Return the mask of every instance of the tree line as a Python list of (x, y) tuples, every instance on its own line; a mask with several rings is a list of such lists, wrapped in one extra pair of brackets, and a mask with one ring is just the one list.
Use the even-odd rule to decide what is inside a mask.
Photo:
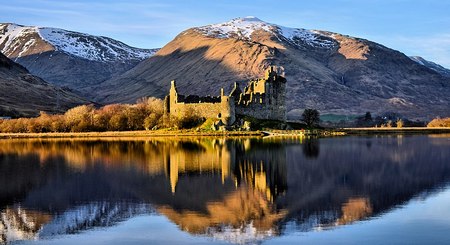
[[(196, 127), (206, 120), (197, 116), (193, 113), (187, 113), (187, 116), (179, 118), (164, 114), (164, 109), (163, 100), (151, 97), (138, 100), (136, 104), (112, 104), (97, 108), (92, 105), (83, 105), (75, 107), (62, 114), (58, 114), (54, 115), (43, 112), (37, 117), (33, 118), (22, 118), (6, 120), (0, 120), (0, 133), (36, 133), (59, 132), (92, 132), (115, 131), (150, 130), (164, 128), (174, 128), (179, 129)], [(406, 119), (402, 119), (398, 114), (386, 115), (384, 117), (378, 116), (374, 119), (369, 111), (366, 114), (357, 118), (354, 122), (356, 127), (404, 127), (404, 126), (450, 127), (450, 118), (437, 118), (428, 123), (427, 125), (422, 122), (413, 122)], [(320, 113), (315, 109), (305, 109), (301, 116), (301, 120), (310, 128), (319, 126), (320, 120)]]
[(97, 109), (92, 105), (83, 105), (75, 107), (62, 114), (53, 115), (41, 112), (39, 116), (35, 118), (22, 118), (7, 120), (0, 120), (0, 132), (5, 133), (35, 133), (58, 132), (88, 132), (93, 131), (97, 132), (108, 131), (148, 130), (166, 127), (183, 128), (188, 127), (198, 121), (198, 117), (192, 116), (179, 119), (164, 114), (163, 107), (163, 100), (155, 98), (144, 98), (139, 100), (136, 104), (115, 104), (107, 105)]

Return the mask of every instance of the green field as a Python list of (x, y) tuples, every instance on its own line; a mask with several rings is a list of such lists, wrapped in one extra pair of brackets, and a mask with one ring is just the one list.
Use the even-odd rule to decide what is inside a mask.
[(358, 117), (363, 116), (361, 115), (348, 115), (330, 114), (322, 114), (324, 115), (320, 115), (320, 120), (323, 122), (330, 121), (328, 122), (336, 123), (342, 121), (342, 120), (347, 121), (353, 121)]

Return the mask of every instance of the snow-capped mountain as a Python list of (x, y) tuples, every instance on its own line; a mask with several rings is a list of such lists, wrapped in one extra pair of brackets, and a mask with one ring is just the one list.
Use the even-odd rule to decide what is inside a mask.
[(92, 86), (123, 72), (131, 68), (144, 59), (152, 56), (158, 49), (142, 49), (131, 47), (119, 41), (106, 37), (97, 36), (55, 28), (28, 26), (7, 23), (5, 24), (0, 24), (0, 51), (11, 59), (26, 67), (33, 74), (41, 77), (48, 82), (61, 86), (65, 86), (78, 91), (89, 98), (92, 94)]
[(362, 114), (368, 111), (378, 115), (387, 112), (396, 112), (412, 119), (430, 119), (437, 116), (448, 116), (450, 85), (449, 78), (437, 73), (428, 67), (418, 64), (402, 53), (379, 44), (365, 39), (325, 31), (286, 27), (262, 21), (255, 17), (235, 18), (227, 22), (191, 28), (182, 32), (173, 40), (158, 51), (158, 56), (150, 57), (123, 74), (101, 83), (96, 89), (97, 94), (96, 99), (105, 103), (122, 102), (132, 102), (143, 96), (165, 96), (170, 88), (169, 81), (175, 79), (179, 89), (185, 93), (202, 95), (217, 94), (221, 87), (230, 90), (236, 80), (241, 82), (263, 76), (265, 68), (270, 65), (283, 66), (287, 80), (287, 101), (288, 117), (294, 118), (300, 115), (304, 108), (315, 108), (325, 114), (329, 113), (342, 115), (353, 114)]
[(327, 48), (333, 48), (338, 44), (328, 37), (318, 32), (299, 28), (291, 28), (265, 22), (252, 16), (242, 18), (235, 18), (230, 21), (218, 24), (214, 24), (196, 28), (200, 32), (209, 37), (222, 38), (237, 38), (249, 40), (252, 40), (252, 33), (259, 31), (263, 31), (271, 33), (279, 39), (283, 39), (297, 45), (299, 41), (307, 44), (312, 47)]
[(450, 70), (442, 66), (431, 61), (429, 61), (419, 56), (410, 56), (410, 58), (414, 61), (431, 69), (445, 76), (450, 77)]
[(52, 47), (55, 51), (59, 51), (82, 58), (93, 61), (103, 61), (107, 62), (121, 60), (125, 61), (130, 60), (141, 60), (151, 56), (158, 50), (154, 49), (141, 49), (131, 47), (119, 41), (107, 37), (97, 36), (55, 28), (29, 26), (25, 26), (14, 24), (0, 24), (0, 44), (1, 52), (11, 58), (19, 58), (28, 55), (40, 53), (39, 44), (40, 41), (44, 42)]

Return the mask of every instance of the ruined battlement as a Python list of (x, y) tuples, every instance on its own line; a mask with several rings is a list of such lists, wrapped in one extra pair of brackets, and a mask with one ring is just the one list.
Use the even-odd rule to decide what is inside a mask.
[(207, 96), (203, 97), (196, 95), (190, 95), (186, 96), (179, 96), (178, 101), (180, 102), (178, 103), (183, 103), (187, 104), (192, 103), (221, 103), (221, 97), (219, 96), (214, 97), (212, 96)]
[[(250, 81), (244, 89), (244, 91), (239, 93), (238, 98), (235, 92), (236, 114), (241, 115), (246, 115), (261, 119), (265, 119), (285, 121), (286, 119), (286, 108), (285, 104), (286, 96), (286, 79), (282, 76), (278, 74), (284, 74), (284, 70), (271, 66), (265, 72), (264, 78)], [(241, 91), (237, 87), (234, 91)]]
[(286, 93), (286, 82), (283, 69), (272, 66), (265, 71), (264, 78), (249, 81), (242, 91), (237, 82), (228, 96), (224, 95), (223, 87), (219, 96), (179, 95), (177, 89), (176, 82), (172, 80), (170, 91), (165, 100), (165, 112), (173, 116), (182, 117), (186, 115), (196, 114), (196, 115), (207, 118), (218, 118), (226, 125), (230, 125), (234, 123), (237, 115), (244, 116), (249, 116), (260, 119), (264, 119), (286, 121), (286, 107), (285, 103)]
[(208, 96), (189, 95), (187, 96), (178, 94), (176, 82), (172, 80), (171, 84), (171, 88), (168, 96), (166, 96), (165, 103), (165, 113), (181, 118), (182, 117), (194, 114), (206, 118), (218, 118), (226, 125), (230, 125), (234, 123), (235, 119), (235, 109), (234, 100), (228, 96), (224, 96), (222, 88), (221, 95), (216, 97)]

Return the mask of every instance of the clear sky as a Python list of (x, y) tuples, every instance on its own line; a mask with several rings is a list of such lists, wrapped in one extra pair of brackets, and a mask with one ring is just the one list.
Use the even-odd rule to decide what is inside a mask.
[(310, 29), (326, 30), (368, 39), (400, 51), (408, 55), (417, 55), (450, 68), (450, 1), (444, 0), (336, 0), (325, 1), (315, 0), (262, 0), (258, 1), (240, 0), (130, 0), (126, 1), (82, 0), (0, 0), (0, 22), (12, 22), (25, 25), (33, 25), (55, 27), (97, 35), (112, 37), (135, 47), (148, 48), (161, 47), (171, 40), (180, 32), (191, 27), (223, 22), (236, 17), (255, 16), (264, 21), (290, 27), (298, 27)]

